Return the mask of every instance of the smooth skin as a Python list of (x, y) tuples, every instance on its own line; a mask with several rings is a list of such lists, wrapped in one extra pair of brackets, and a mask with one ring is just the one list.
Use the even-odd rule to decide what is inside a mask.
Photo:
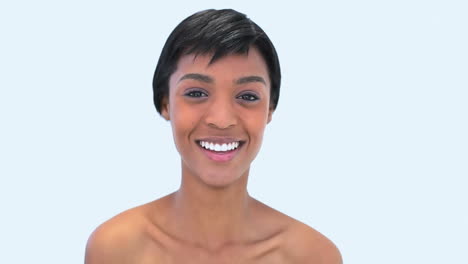
[[(270, 83), (266, 64), (256, 48), (252, 47), (247, 55), (228, 55), (211, 64), (209, 55), (187, 55), (180, 58), (177, 69), (170, 78), (170, 96), (163, 101), (162, 116), (171, 122), (175, 144), (181, 156), (182, 180), (179, 190), (152, 202), (126, 211), (105, 222), (95, 230), (88, 241), (85, 259), (85, 264), (170, 263), (198, 263), (202, 264), (239, 263), (301, 263), (338, 264), (342, 263), (341, 255), (333, 243), (314, 229), (286, 215), (271, 208), (251, 197), (247, 191), (247, 187), (250, 165), (260, 149), (265, 127), (272, 120), (273, 111), (270, 105)], [(197, 140), (208, 138), (234, 138), (243, 142), (233, 159), (226, 161), (215, 161), (206, 156)]]

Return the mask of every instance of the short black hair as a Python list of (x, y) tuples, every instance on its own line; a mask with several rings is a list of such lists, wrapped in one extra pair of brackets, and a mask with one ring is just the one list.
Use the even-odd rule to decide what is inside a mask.
[(281, 74), (278, 56), (272, 43), (264, 31), (244, 14), (231, 9), (226, 9), (218, 10), (210, 9), (195, 13), (182, 21), (172, 32), (165, 43), (157, 64), (153, 79), (153, 99), (157, 111), (161, 114), (162, 100), (169, 95), (169, 78), (176, 70), (178, 61), (182, 55), (195, 54), (213, 54), (210, 63), (212, 63), (226, 55), (235, 54), (247, 54), (251, 46), (257, 48), (267, 65), (271, 84), (270, 91), (270, 108), (275, 109), (278, 103), (280, 90)]

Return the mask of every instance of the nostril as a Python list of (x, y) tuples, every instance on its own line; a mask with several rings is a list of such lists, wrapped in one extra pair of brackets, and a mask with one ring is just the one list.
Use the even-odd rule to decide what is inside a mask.
[(212, 123), (208, 123), (208, 126), (214, 127), (215, 128), (225, 130), (223, 129), (228, 129), (235, 126), (235, 124), (228, 124)]
[(206, 115), (205, 120), (208, 125), (220, 129), (226, 129), (235, 126), (237, 123), (237, 119), (235, 111), (233, 111), (232, 106), (228, 103), (222, 102), (224, 103), (217, 102), (212, 105)]

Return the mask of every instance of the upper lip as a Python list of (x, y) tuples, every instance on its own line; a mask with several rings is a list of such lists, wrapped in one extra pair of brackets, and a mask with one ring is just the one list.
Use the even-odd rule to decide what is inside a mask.
[(243, 141), (241, 139), (232, 137), (225, 137), (213, 136), (209, 136), (211, 137), (206, 137), (197, 139), (196, 141), (202, 141), (216, 143), (221, 144), (226, 143), (239, 142)]

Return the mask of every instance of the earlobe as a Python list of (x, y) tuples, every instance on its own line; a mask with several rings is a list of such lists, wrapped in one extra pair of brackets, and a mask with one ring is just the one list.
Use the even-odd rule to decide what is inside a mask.
[(168, 121), (170, 120), (169, 110), (169, 104), (167, 98), (168, 97), (164, 97), (161, 102), (161, 116)]
[(273, 113), (274, 113), (274, 109), (270, 108), (269, 111), (268, 115), (267, 124), (269, 124), (271, 122)]

